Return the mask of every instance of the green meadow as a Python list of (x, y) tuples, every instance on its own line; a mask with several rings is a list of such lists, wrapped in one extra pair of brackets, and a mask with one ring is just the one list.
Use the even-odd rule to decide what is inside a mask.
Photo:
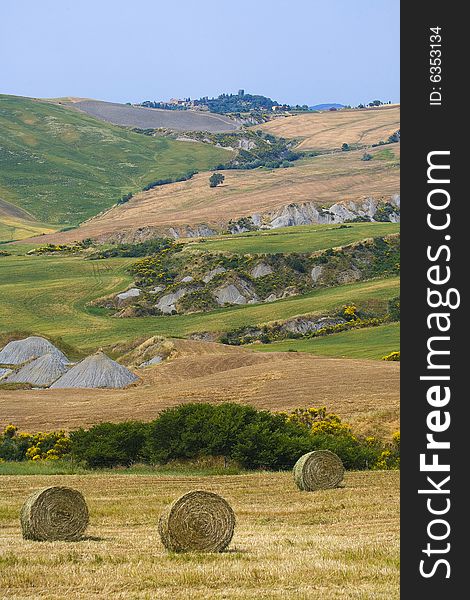
[(253, 253), (269, 253), (312, 252), (349, 244), (363, 240), (367, 238), (383, 236), (399, 232), (399, 224), (391, 223), (354, 223), (345, 225), (313, 225), (290, 227), (267, 231), (259, 231), (207, 239), (202, 242), (190, 243), (191, 247), (207, 251), (220, 251), (244, 254)]
[(228, 152), (212, 145), (181, 142), (166, 138), (147, 136), (97, 120), (75, 110), (38, 100), (14, 96), (0, 95), (0, 198), (7, 203), (20, 207), (39, 221), (60, 226), (75, 225), (111, 206), (125, 193), (141, 191), (143, 186), (157, 179), (181, 176), (190, 170), (207, 170), (226, 160)]
[(80, 257), (34, 256), (13, 255), (0, 257), (0, 332), (19, 330), (39, 334), (62, 337), (64, 341), (82, 348), (92, 348), (145, 336), (158, 335), (183, 337), (193, 332), (214, 331), (227, 331), (238, 327), (285, 319), (298, 315), (310, 313), (320, 314), (340, 308), (345, 304), (388, 299), (399, 294), (399, 281), (397, 277), (383, 278), (313, 291), (306, 295), (293, 297), (273, 303), (249, 305), (219, 309), (212, 312), (170, 316), (135, 318), (115, 318), (105, 309), (88, 306), (89, 302), (97, 298), (122, 291), (132, 283), (132, 278), (125, 270), (135, 259), (110, 259), (99, 261), (87, 261)]
[(398, 351), (400, 347), (400, 324), (394, 322), (375, 327), (360, 329), (355, 329), (322, 337), (316, 337), (308, 339), (285, 340), (268, 344), (253, 344), (248, 347), (253, 350), (264, 352), (292, 351), (305, 352), (317, 355), (334, 357), (338, 358), (379, 359), (393, 351)]

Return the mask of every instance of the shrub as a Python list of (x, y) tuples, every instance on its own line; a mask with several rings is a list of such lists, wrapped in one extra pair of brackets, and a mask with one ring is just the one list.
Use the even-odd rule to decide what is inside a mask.
[(388, 312), (391, 320), (394, 321), (399, 321), (400, 319), (400, 296), (392, 298), (388, 302)]
[(290, 469), (301, 456), (312, 449), (312, 439), (307, 429), (289, 422), (281, 415), (272, 415), (268, 413), (260, 413), (258, 419), (249, 425), (240, 433), (232, 455), (235, 460), (239, 461), (241, 465), (247, 468), (282, 469)]
[(176, 249), (177, 244), (175, 244), (170, 238), (154, 238), (140, 243), (130, 244), (132, 243), (117, 244), (110, 248), (105, 250), (100, 250), (88, 258), (93, 259), (104, 259), (112, 257), (143, 257), (153, 255), (158, 253), (165, 249)]
[(139, 461), (144, 461), (147, 457), (145, 446), (148, 433), (148, 424), (135, 421), (120, 423), (102, 423), (94, 426), (87, 430), (80, 428), (70, 434), (72, 458), (78, 461), (83, 461), (92, 468), (103, 467), (112, 467), (120, 465), (127, 466)]
[(150, 424), (148, 448), (153, 462), (166, 462), (172, 459), (184, 459), (193, 458), (203, 455), (223, 456), (230, 457), (240, 432), (250, 423), (256, 419), (257, 411), (251, 407), (228, 403), (217, 405), (202, 403), (189, 403), (162, 412), (158, 418)]
[(34, 434), (22, 433), (18, 433), (17, 427), (13, 425), (8, 425), (0, 436), (0, 459), (11, 461), (35, 460), (53, 460), (61, 458), (68, 455), (70, 451), (70, 440), (63, 431), (45, 433), (41, 432)]
[(400, 361), (400, 351), (394, 351), (383, 357), (382, 356), (382, 360), (389, 361)]
[(211, 188), (213, 188), (217, 186), (223, 182), (225, 178), (223, 174), (218, 173), (214, 173), (210, 176), (209, 180), (209, 184)]

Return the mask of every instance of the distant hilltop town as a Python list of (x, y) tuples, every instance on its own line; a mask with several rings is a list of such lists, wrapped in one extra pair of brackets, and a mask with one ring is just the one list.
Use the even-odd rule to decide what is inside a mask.
[[(340, 110), (344, 108), (350, 108), (352, 106), (335, 103), (330, 103), (318, 104), (313, 106), (303, 105), (291, 105), (284, 103), (280, 103), (268, 97), (261, 95), (246, 94), (244, 89), (240, 89), (236, 94), (222, 94), (215, 98), (210, 98), (206, 96), (198, 99), (184, 98), (171, 98), (167, 101), (153, 101), (147, 100), (137, 105), (149, 108), (154, 108), (170, 110), (191, 110), (206, 111), (221, 114), (225, 114), (263, 112), (309, 111), (332, 110)], [(380, 100), (375, 100), (368, 103), (360, 104), (357, 108), (375, 107), (385, 104), (391, 104), (391, 102), (384, 102)]]

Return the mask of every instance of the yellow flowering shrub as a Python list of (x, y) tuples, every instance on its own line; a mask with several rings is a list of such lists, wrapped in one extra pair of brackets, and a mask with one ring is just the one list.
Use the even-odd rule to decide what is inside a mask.
[(0, 459), (9, 460), (54, 460), (62, 458), (70, 453), (71, 443), (69, 438), (64, 431), (50, 432), (48, 433), (40, 432), (33, 434), (23, 432), (19, 432), (17, 427), (10, 424), (4, 430), (0, 437)]
[(385, 356), (382, 357), (382, 360), (389, 361), (400, 361), (400, 351), (394, 351)]

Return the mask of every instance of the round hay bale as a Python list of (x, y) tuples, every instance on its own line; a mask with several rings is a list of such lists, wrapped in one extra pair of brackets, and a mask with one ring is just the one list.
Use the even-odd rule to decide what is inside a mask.
[(293, 469), (294, 480), (300, 490), (307, 491), (313, 491), (321, 489), (329, 489), (337, 487), (343, 479), (345, 470), (341, 459), (334, 453), (328, 450), (318, 450), (303, 455), (296, 463)]
[(21, 510), (20, 519), (24, 538), (39, 541), (52, 541), (59, 540), (74, 541), (80, 539), (88, 524), (89, 518), (88, 508), (83, 496), (79, 491), (66, 487), (55, 486), (42, 489), (35, 492), (25, 501)]
[(167, 550), (175, 552), (195, 551), (210, 552), (219, 552), (225, 549), (232, 539), (235, 525), (235, 516), (232, 509), (225, 499), (218, 495), (207, 491), (196, 490), (185, 494), (172, 503), (162, 514), (159, 521), (158, 529), (162, 542)]

